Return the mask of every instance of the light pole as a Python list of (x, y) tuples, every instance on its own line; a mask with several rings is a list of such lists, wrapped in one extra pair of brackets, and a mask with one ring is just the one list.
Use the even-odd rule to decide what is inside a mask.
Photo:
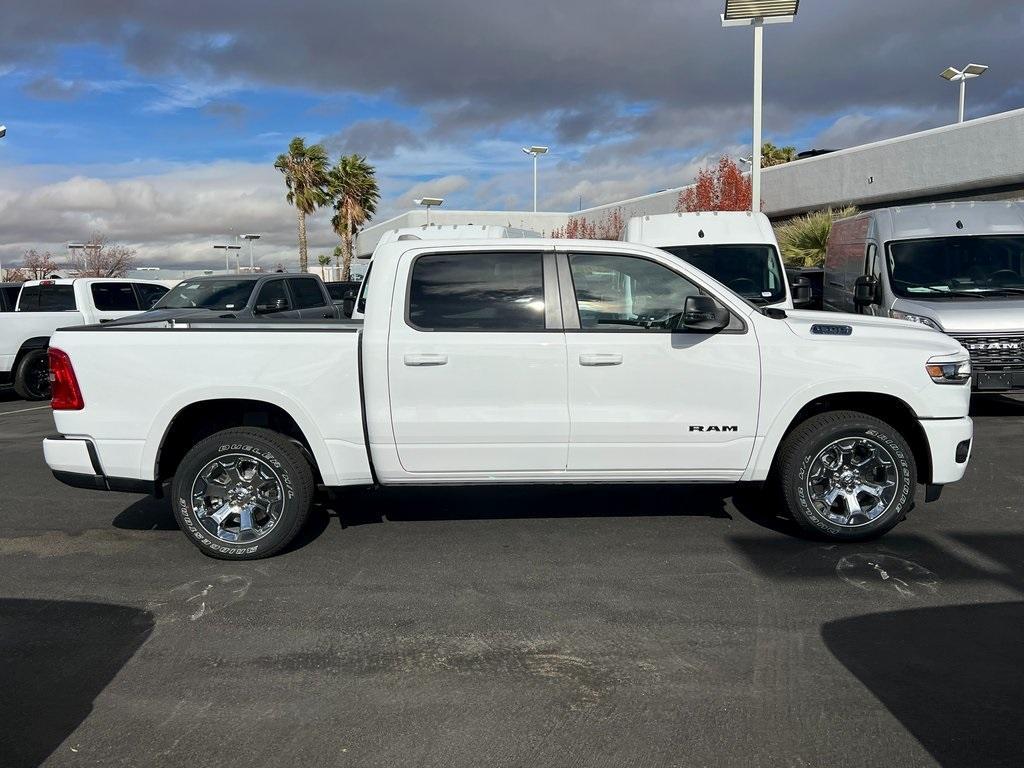
[(251, 233), (240, 235), (240, 239), (248, 241), (249, 245), (250, 265), (250, 273), (254, 272), (253, 242), (253, 241), (261, 238), (261, 234)]
[(721, 17), (723, 27), (744, 26), (752, 26), (754, 31), (754, 84), (753, 107), (753, 148), (751, 168), (752, 190), (751, 211), (760, 212), (761, 200), (762, 97), (763, 93), (763, 27), (768, 24), (788, 23), (793, 21), (798, 10), (800, 0), (726, 0), (725, 9)]
[(423, 206), (426, 210), (426, 223), (429, 227), (430, 221), (430, 211), (431, 207), (439, 207), (444, 204), (444, 199), (433, 197), (424, 197), (424, 198), (413, 200), (418, 205)]
[(978, 77), (985, 73), (989, 68), (987, 65), (981, 65), (971, 63), (961, 70), (951, 67), (947, 67), (939, 76), (950, 82), (959, 82), (959, 98), (958, 123), (964, 122), (965, 106), (965, 98), (966, 84), (967, 80)]
[(538, 209), (538, 155), (548, 154), (549, 148), (545, 146), (534, 146), (528, 147), (523, 147), (522, 150), (526, 155), (532, 155), (533, 159), (533, 211), (536, 213)]
[(0, 124), (0, 138), (4, 138), (6, 135), (6, 130), (7, 130), (5, 125)]
[(93, 248), (95, 250), (99, 248), (99, 244), (72, 243), (68, 243), (67, 247), (69, 252), (69, 256), (73, 257), (74, 251), (81, 250), (83, 259), (82, 270), (84, 272), (88, 269), (88, 265), (86, 253), (89, 248)]
[[(225, 254), (225, 273), (229, 272), (229, 259), (231, 251), (237, 251), (241, 250), (241, 245), (223, 244), (214, 244), (213, 247), (216, 250), (224, 250)], [(236, 273), (237, 271), (237, 261), (236, 263)], [(237, 252), (236, 254), (236, 260), (237, 258)]]

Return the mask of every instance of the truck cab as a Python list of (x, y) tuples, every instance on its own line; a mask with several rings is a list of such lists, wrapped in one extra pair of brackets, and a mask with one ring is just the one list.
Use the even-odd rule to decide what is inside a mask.
[(943, 332), (957, 339), (971, 353), (974, 375), (973, 388), (978, 392), (1024, 392), (1024, 203), (987, 201), (942, 203), (872, 210), (834, 223), (827, 243), (824, 282), (824, 307), (829, 310), (909, 320)]
[[(755, 305), (772, 308), (789, 309), (794, 308), (794, 298), (781, 257), (775, 234), (767, 217), (763, 213), (731, 212), (688, 212), (634, 217), (629, 220), (621, 237), (623, 241), (656, 247), (678, 257), (710, 275)], [(802, 293), (798, 299), (809, 298), (809, 283), (806, 297)]]

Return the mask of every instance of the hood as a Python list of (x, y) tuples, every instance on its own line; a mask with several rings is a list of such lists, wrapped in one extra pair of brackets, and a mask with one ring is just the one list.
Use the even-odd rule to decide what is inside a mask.
[[(840, 343), (848, 341), (877, 343), (880, 347), (892, 349), (913, 347), (928, 352), (933, 355), (958, 355), (967, 356), (966, 350), (954, 339), (919, 323), (865, 315), (805, 310), (786, 310), (787, 318), (783, 320), (797, 337), (829, 343)], [(831, 327), (842, 327), (851, 329), (848, 334), (834, 334), (817, 332), (811, 329), (820, 325), (826, 331)]]
[(893, 306), (896, 310), (926, 316), (937, 322), (946, 332), (954, 334), (990, 333), (1024, 331), (1024, 295), (1019, 298), (957, 299), (948, 299), (932, 301), (897, 299)]
[(105, 327), (136, 324), (142, 322), (154, 322), (189, 319), (201, 319), (205, 320), (222, 317), (237, 317), (240, 313), (227, 311), (219, 311), (197, 308), (170, 308), (168, 309), (154, 309), (121, 318), (104, 323)]

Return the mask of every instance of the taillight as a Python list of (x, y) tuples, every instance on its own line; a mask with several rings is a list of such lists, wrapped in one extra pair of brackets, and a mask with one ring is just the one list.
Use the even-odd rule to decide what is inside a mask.
[(80, 410), (84, 408), (84, 402), (70, 358), (66, 352), (57, 348), (50, 347), (48, 351), (51, 388), (51, 405), (54, 410)]

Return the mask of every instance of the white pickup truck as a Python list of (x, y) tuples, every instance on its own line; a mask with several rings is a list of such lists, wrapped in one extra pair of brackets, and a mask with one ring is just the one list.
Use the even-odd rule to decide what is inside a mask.
[(378, 248), (362, 286), (355, 321), (292, 321), (264, 324), (217, 320), (74, 328), (58, 331), (50, 345), (54, 414), (59, 436), (44, 440), (45, 458), (57, 479), (77, 487), (158, 493), (170, 480), (173, 512), (186, 536), (209, 556), (233, 559), (263, 558), (285, 547), (306, 520), (316, 485), (652, 482), (769, 482), (779, 503), (802, 527), (833, 540), (854, 540), (882, 534), (906, 516), (920, 482), (934, 488), (961, 479), (971, 451), (969, 354), (954, 340), (918, 324), (881, 318), (757, 308), (684, 261), (648, 246), (612, 242), (523, 239), (496, 241), (401, 241)]
[(169, 289), (158, 282), (110, 278), (70, 278), (62, 279), (33, 280), (23, 283), (15, 310), (0, 314), (0, 384), (12, 383), (19, 397), (30, 400), (43, 400), (49, 397), (49, 386), (46, 349), (51, 335), (59, 327), (103, 323), (149, 309)]

